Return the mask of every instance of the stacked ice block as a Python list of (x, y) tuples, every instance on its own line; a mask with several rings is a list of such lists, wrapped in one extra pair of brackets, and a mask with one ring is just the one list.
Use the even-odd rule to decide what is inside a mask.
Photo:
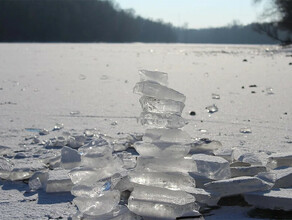
[(137, 165), (134, 171), (129, 174), (129, 180), (134, 185), (134, 189), (128, 201), (128, 206), (131, 211), (145, 218), (153, 219), (158, 218), (174, 219), (181, 216), (198, 215), (198, 206), (193, 195), (191, 195), (195, 187), (195, 181), (188, 173), (197, 171), (196, 165), (191, 158), (187, 159), (185, 157), (189, 153), (191, 140), (189, 134), (180, 129), (187, 123), (181, 116), (186, 97), (177, 91), (167, 87), (168, 76), (164, 72), (140, 70), (141, 81), (134, 86), (134, 93), (141, 95), (140, 102), (143, 111), (140, 117), (141, 124), (149, 127), (143, 136), (143, 140), (134, 144), (134, 147), (140, 155), (137, 161)]

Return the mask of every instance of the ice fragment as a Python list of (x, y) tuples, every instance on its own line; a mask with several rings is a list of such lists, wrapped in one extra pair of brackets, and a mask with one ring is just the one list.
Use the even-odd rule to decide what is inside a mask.
[(160, 113), (169, 113), (181, 115), (182, 112), (185, 106), (185, 105), (183, 102), (171, 100), (169, 99), (160, 99), (147, 96), (142, 96), (139, 100), (140, 103), (143, 111), (145, 112)]
[(186, 97), (182, 94), (175, 90), (171, 89), (167, 87), (151, 81), (145, 81), (143, 82), (139, 82), (135, 85), (134, 89), (134, 93), (142, 95), (148, 96), (159, 99), (168, 99), (184, 103), (186, 99)]
[(151, 81), (156, 82), (163, 85), (167, 86), (168, 82), (168, 77), (167, 73), (156, 71), (140, 70), (139, 71), (140, 77), (140, 81)]

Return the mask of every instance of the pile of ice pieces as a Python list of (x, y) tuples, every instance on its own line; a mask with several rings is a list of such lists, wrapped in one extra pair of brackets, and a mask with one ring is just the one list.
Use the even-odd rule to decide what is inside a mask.
[(129, 181), (134, 188), (128, 200), (128, 208), (133, 212), (146, 219), (164, 218), (165, 219), (173, 219), (184, 216), (200, 216), (199, 207), (193, 194), (196, 185), (194, 180), (188, 173), (197, 171), (197, 167), (192, 158), (186, 158), (191, 148), (191, 138), (188, 133), (180, 129), (188, 123), (181, 116), (186, 97), (177, 91), (167, 87), (168, 74), (162, 72), (141, 70), (140, 73), (141, 78), (134, 88), (134, 93), (141, 95), (140, 102), (142, 109), (140, 117), (141, 124), (150, 127), (146, 130), (142, 141), (134, 143), (134, 147), (139, 154), (136, 167), (129, 175)]

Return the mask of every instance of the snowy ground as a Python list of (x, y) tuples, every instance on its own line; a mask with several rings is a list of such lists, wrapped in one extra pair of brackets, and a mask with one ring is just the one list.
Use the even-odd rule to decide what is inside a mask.
[[(25, 138), (34, 135), (24, 128), (45, 128), (51, 130), (56, 123), (64, 123), (64, 130), (80, 133), (87, 128), (96, 128), (102, 133), (115, 136), (119, 132), (129, 133), (141, 132), (145, 129), (136, 122), (140, 112), (139, 96), (132, 94), (132, 88), (139, 79), (138, 69), (158, 70), (169, 73), (169, 86), (185, 94), (187, 99), (183, 116), (191, 121), (185, 128), (193, 137), (204, 137), (221, 141), (224, 148), (235, 148), (255, 152), (292, 152), (292, 104), (291, 100), (292, 88), (292, 51), (288, 49), (284, 50), (275, 46), (211, 45), (157, 44), (0, 44), (0, 145), (11, 147), (16, 151), (28, 151), (32, 147), (25, 142)], [(70, 203), (73, 197), (69, 194), (48, 195), (45, 193), (29, 193), (27, 184), (20, 182), (12, 182), (0, 181), (0, 219), (41, 219), (67, 217), (76, 212), (74, 205)], [(216, 214), (205, 219), (226, 219), (232, 215), (237, 218), (247, 219), (245, 209), (237, 208), (231, 213), (226, 207), (210, 213)], [(204, 108), (215, 103), (219, 111), (211, 115)], [(242, 128), (250, 128), (253, 133), (245, 134), (238, 132)], [(48, 139), (61, 133), (57, 131), (41, 138)], [(220, 99), (212, 99), (212, 93), (220, 94)], [(189, 111), (196, 111), (196, 116), (190, 116)], [(78, 115), (69, 115), (73, 111), (80, 111)], [(117, 121), (116, 125), (111, 123)]]

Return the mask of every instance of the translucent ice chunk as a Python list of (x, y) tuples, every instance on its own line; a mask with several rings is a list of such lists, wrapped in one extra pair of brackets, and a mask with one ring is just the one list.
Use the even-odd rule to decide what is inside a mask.
[(222, 146), (221, 142), (213, 140), (211, 140), (204, 138), (205, 139), (200, 139), (196, 141), (191, 144), (191, 149), (189, 153), (190, 154), (196, 154), (200, 153), (209, 154), (213, 154), (214, 151), (220, 149)]
[(180, 158), (182, 159), (173, 158), (170, 160), (165, 160), (157, 158), (147, 158), (139, 157), (137, 161), (136, 171), (160, 172), (183, 172), (181, 173), (196, 172), (197, 168), (195, 163), (192, 159), (188, 159)]
[(64, 169), (71, 169), (79, 166), (81, 161), (81, 157), (78, 151), (68, 147), (64, 146), (61, 151), (61, 164)]
[(253, 153), (247, 152), (243, 152), (239, 150), (234, 150), (233, 153), (233, 160), (236, 161), (252, 164), (250, 165), (262, 165), (263, 163), (262, 164), (262, 159), (257, 155)]
[(149, 127), (164, 128), (180, 128), (184, 127), (187, 123), (187, 122), (185, 119), (178, 115), (174, 114), (160, 114), (162, 113), (155, 114), (157, 113), (142, 112), (140, 116), (140, 121), (142, 125), (145, 125)]
[(111, 164), (108, 165), (108, 166), (101, 168), (78, 167), (69, 172), (69, 175), (71, 179), (74, 184), (89, 186), (96, 184), (99, 180), (104, 179), (110, 177), (115, 174), (123, 172), (125, 170), (121, 167), (123, 166), (118, 167)]
[(175, 101), (168, 99), (159, 99), (151, 97), (146, 96), (142, 96), (139, 100), (140, 103), (143, 111), (147, 112), (160, 113), (171, 113), (181, 115), (182, 112), (185, 106), (186, 105), (182, 102)]
[(179, 205), (168, 203), (157, 202), (142, 200), (131, 199), (131, 196), (128, 203), (128, 208), (134, 213), (138, 215), (144, 217), (142, 218), (146, 220), (159, 219), (175, 219), (184, 215), (191, 216), (200, 216), (200, 214), (197, 210), (196, 212), (197, 206), (195, 203), (192, 203), (183, 205)]
[(158, 187), (137, 185), (134, 189), (134, 190), (131, 194), (131, 198), (133, 199), (150, 201), (168, 203), (179, 205), (190, 204), (188, 203), (193, 203), (196, 201), (194, 196), (188, 193), (181, 191), (175, 191)]
[(0, 157), (0, 178), (4, 179), (8, 179), (9, 176), (11, 171), (12, 171), (13, 166), (11, 162), (8, 160), (2, 157)]
[(34, 191), (42, 188), (42, 185), (40, 179), (37, 177), (29, 181), (29, 186), (30, 190)]
[(102, 157), (106, 155), (111, 155), (112, 151), (112, 149), (110, 148), (108, 143), (107, 140), (106, 140), (102, 138), (98, 138), (100, 139), (95, 139), (89, 142), (88, 144), (84, 145), (78, 149), (78, 150), (82, 156), (86, 155), (90, 155), (92, 154), (97, 156)]
[(244, 127), (246, 128), (242, 128), (238, 131), (241, 133), (245, 133), (245, 134), (249, 133), (253, 133), (252, 132), (251, 128)]
[(77, 135), (79, 136), (75, 135), (77, 136), (69, 136), (67, 140), (67, 145), (72, 148), (76, 149), (80, 147), (85, 144), (86, 138), (84, 135)]
[(138, 153), (142, 156), (147, 157), (151, 157), (176, 158), (182, 158), (187, 155), (190, 150), (190, 145), (173, 143), (171, 142), (155, 142), (151, 143), (143, 142), (136, 142), (135, 144), (134, 142), (134, 147)]
[(130, 169), (135, 167), (136, 165), (137, 160), (137, 156), (131, 154), (131, 153), (124, 151), (122, 152), (116, 153), (116, 155), (120, 158), (123, 163), (123, 165), (122, 166), (127, 169)]
[(73, 185), (73, 184), (68, 174), (68, 171), (61, 169), (59, 170), (53, 170), (49, 172), (49, 176), (46, 187), (46, 191), (47, 193), (64, 192), (70, 192)]
[(290, 188), (288, 189), (278, 189), (269, 191), (261, 192), (246, 193), (244, 196), (245, 200), (250, 204), (256, 207), (264, 209), (281, 210), (288, 211), (292, 211), (292, 189)]
[(231, 176), (233, 177), (246, 176), (254, 176), (261, 172), (266, 172), (266, 167), (264, 166), (258, 165), (254, 165), (256, 166), (247, 166), (249, 167), (243, 166), (238, 166), (232, 167), (230, 168), (231, 172)]
[(129, 174), (129, 178), (130, 182), (147, 186), (151, 186), (163, 188), (178, 191), (183, 191), (191, 193), (194, 192), (195, 186), (196, 188), (195, 180), (187, 174), (182, 173), (178, 173), (156, 172), (132, 172)]
[(273, 188), (292, 188), (292, 167), (288, 167), (288, 168), (272, 170), (271, 172), (275, 174), (276, 176), (276, 178), (275, 183)]
[(71, 192), (71, 194), (77, 197), (87, 197), (89, 198), (98, 197), (102, 195), (103, 195), (104, 187), (103, 187), (105, 183), (104, 181), (98, 183), (93, 186), (77, 185), (73, 186)]
[(244, 193), (248, 192), (261, 191), (267, 190), (271, 188), (271, 185), (266, 183), (259, 179), (255, 177), (238, 177), (234, 178), (223, 180), (216, 181), (205, 184), (204, 188), (207, 190), (217, 193), (222, 197), (225, 196), (235, 195)]
[(13, 181), (28, 179), (33, 175), (33, 171), (29, 168), (25, 167), (23, 168), (13, 168), (13, 169), (10, 174), (9, 177), (10, 180)]
[(178, 91), (172, 89), (154, 82), (149, 81), (145, 81), (143, 82), (138, 82), (135, 86), (133, 91), (137, 94), (148, 96), (160, 99), (168, 99), (180, 102), (185, 102), (186, 98), (183, 94), (178, 92)]
[(288, 167), (292, 167), (292, 152), (288, 152), (286, 153), (276, 153), (269, 156), (267, 166), (268, 167), (272, 169), (278, 168), (279, 167), (283, 167), (287, 166)]
[(129, 211), (129, 209), (125, 206), (119, 205), (115, 207), (113, 207), (115, 208), (111, 211), (105, 214), (92, 216), (90, 215), (84, 214), (83, 217), (84, 220), (91, 219), (111, 220), (142, 220), (142, 217), (139, 216)]
[(116, 190), (112, 191), (108, 191), (101, 196), (97, 197), (90, 198), (90, 199), (86, 197), (76, 197), (73, 201), (77, 206), (80, 211), (85, 214), (93, 216), (100, 215), (108, 213), (114, 209), (118, 204), (120, 200), (120, 192)]
[(191, 139), (190, 135), (186, 132), (179, 129), (165, 129), (161, 128), (163, 129), (147, 129), (143, 137), (143, 141), (148, 142), (165, 142), (184, 143), (191, 143)]
[(49, 177), (49, 176), (48, 172), (45, 172), (40, 171), (36, 172), (30, 177), (29, 182), (29, 188), (32, 190), (36, 190), (41, 188), (46, 189), (47, 181)]
[(220, 95), (218, 94), (212, 93), (212, 99), (220, 99)]
[(206, 108), (207, 112), (212, 113), (214, 113), (218, 111), (218, 107), (214, 104), (210, 106), (207, 106)]
[(195, 162), (197, 167), (197, 171), (199, 174), (211, 179), (217, 180), (230, 178), (231, 175), (230, 172), (229, 162), (226, 160), (220, 157), (213, 156), (202, 154), (195, 154), (191, 156), (193, 157), (192, 158)]
[(140, 81), (153, 81), (163, 85), (167, 85), (168, 83), (168, 74), (163, 72), (156, 71), (140, 70), (139, 71), (140, 77)]
[(165, 189), (153, 187), (148, 187), (143, 186), (139, 187), (136, 187), (133, 192), (132, 192), (128, 202), (128, 208), (133, 212), (141, 216), (145, 217), (149, 217), (149, 219), (154, 219), (158, 218), (167, 219), (175, 219), (186, 214), (199, 213), (195, 211), (199, 209), (199, 207), (195, 202), (195, 198), (191, 195), (187, 193), (178, 191), (173, 191)]
[(60, 130), (64, 128), (64, 124), (60, 123), (56, 123), (53, 129), (51, 130), (55, 131)]

